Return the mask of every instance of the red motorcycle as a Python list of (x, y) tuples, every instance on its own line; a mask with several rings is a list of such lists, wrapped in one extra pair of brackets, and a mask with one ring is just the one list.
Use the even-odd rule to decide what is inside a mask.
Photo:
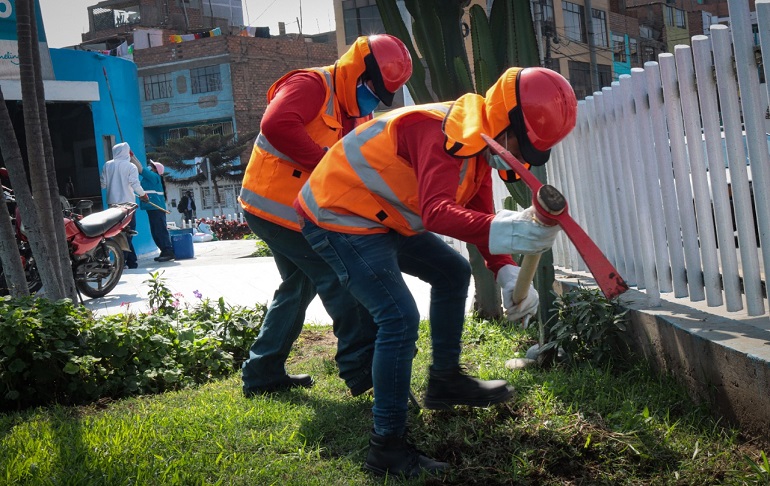
[[(121, 278), (124, 267), (124, 252), (129, 250), (127, 235), (131, 230), (128, 225), (138, 206), (132, 202), (112, 206), (105, 210), (85, 216), (80, 215), (70, 210), (65, 210), (64, 224), (72, 271), (77, 289), (87, 296), (93, 298), (102, 297), (112, 291)], [(14, 210), (17, 241), (19, 245), (20, 253), (30, 291), (35, 292), (42, 287), (39, 273), (20, 219), (18, 208)], [(0, 293), (7, 293), (3, 272), (0, 267)]]

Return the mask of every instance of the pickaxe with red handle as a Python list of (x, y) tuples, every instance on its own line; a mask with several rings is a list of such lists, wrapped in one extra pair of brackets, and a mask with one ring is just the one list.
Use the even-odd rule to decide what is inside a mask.
[[(619, 273), (598, 247), (568, 213), (566, 200), (556, 188), (550, 185), (545, 185), (508, 151), (488, 135), (482, 134), (483, 138), (493, 152), (502, 158), (511, 169), (516, 172), (533, 193), (533, 204), (540, 222), (547, 225), (558, 224), (576, 248), (606, 298), (613, 299), (628, 290), (628, 286)], [(521, 302), (526, 296), (539, 260), (539, 255), (526, 255), (522, 263), (517, 282), (513, 294), (513, 303)]]

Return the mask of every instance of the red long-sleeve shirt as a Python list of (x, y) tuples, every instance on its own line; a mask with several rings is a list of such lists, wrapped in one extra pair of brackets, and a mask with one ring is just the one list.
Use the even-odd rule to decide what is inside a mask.
[[(320, 146), (308, 135), (305, 126), (315, 119), (323, 106), (326, 92), (325, 84), (319, 75), (311, 72), (298, 72), (288, 78), (278, 87), (263, 116), (260, 128), (262, 133), (276, 149), (290, 157), (297, 163), (310, 170), (314, 169), (325, 153), (325, 148)], [(342, 119), (343, 128), (340, 137), (354, 128), (357, 120), (343, 114)]]
[(420, 211), (424, 227), (429, 231), (455, 238), (476, 245), (487, 263), (487, 267), (495, 273), (503, 266), (514, 263), (510, 255), (493, 255), (489, 253), (489, 235), (491, 223), (495, 213), (492, 194), (491, 167), (485, 164), (480, 164), (480, 169), (486, 172), (481, 186), (478, 191), (466, 206), (459, 205), (455, 199), (460, 180), (460, 167), (462, 160), (447, 154), (443, 147), (444, 137), (441, 129), (442, 121), (429, 118), (416, 114), (405, 117), (399, 122), (398, 139), (398, 155), (411, 163), (417, 177)]
[[(489, 232), (494, 213), (492, 193), (491, 168), (485, 164), (480, 165), (480, 169), (485, 171), (483, 182), (478, 191), (466, 206), (459, 205), (455, 199), (460, 180), (460, 169), (462, 160), (447, 154), (443, 147), (444, 139), (441, 120), (436, 120), (417, 113), (400, 119), (397, 141), (397, 154), (411, 164), (417, 176), (420, 212), (423, 223), (426, 230), (461, 240), (476, 245), (485, 260), (488, 268), (496, 274), (504, 265), (515, 264), (509, 255), (494, 255), (489, 253)], [(303, 217), (308, 218), (296, 200), (294, 206)]]

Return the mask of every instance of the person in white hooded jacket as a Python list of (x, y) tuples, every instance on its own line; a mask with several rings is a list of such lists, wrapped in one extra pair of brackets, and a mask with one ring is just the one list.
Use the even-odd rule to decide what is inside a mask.
[[(101, 187), (106, 190), (107, 206), (124, 203), (134, 203), (137, 195), (141, 200), (147, 202), (149, 198), (140, 183), (137, 169), (131, 161), (132, 152), (128, 143), (123, 142), (113, 146), (113, 158), (105, 163), (101, 173)], [(132, 235), (127, 238), (130, 251), (124, 252), (126, 266), (132, 269), (138, 267), (137, 258), (132, 241)], [(133, 215), (129, 227), (135, 231), (136, 221)]]

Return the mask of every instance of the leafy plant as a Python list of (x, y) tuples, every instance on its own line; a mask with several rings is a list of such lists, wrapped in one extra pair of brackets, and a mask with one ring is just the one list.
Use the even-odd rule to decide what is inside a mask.
[(630, 339), (627, 333), (626, 322), (627, 310), (622, 310), (620, 306), (604, 297), (598, 289), (592, 289), (581, 286), (555, 298), (554, 303), (555, 312), (545, 327), (545, 343), (540, 350), (542, 354), (562, 348), (570, 362), (574, 363), (589, 361), (598, 365), (606, 364), (617, 358), (627, 357), (630, 346)]
[(151, 313), (128, 313), (97, 318), (85, 307), (75, 305), (68, 299), (57, 301), (27, 298), (20, 299), (2, 298), (0, 304), (0, 410), (18, 409), (54, 403), (77, 404), (92, 402), (105, 397), (113, 398), (187, 388), (219, 378), (229, 376), (240, 367), (260, 329), (266, 309), (263, 304), (250, 308), (227, 305), (222, 297), (213, 302), (196, 293), (199, 302), (190, 306), (180, 304), (180, 294), (171, 293), (160, 273), (154, 273), (149, 280)]
[(251, 234), (251, 230), (245, 222), (240, 222), (236, 220), (229, 220), (224, 217), (215, 217), (211, 219), (201, 219), (197, 222), (208, 224), (217, 240), (238, 240), (242, 239), (247, 235)]
[(160, 271), (158, 272), (150, 273), (150, 278), (142, 283), (149, 284), (150, 288), (148, 295), (149, 306), (152, 311), (162, 315), (168, 315), (174, 313), (178, 304), (178, 300), (168, 288), (165, 283), (165, 279), (160, 276), (165, 272)]
[(271, 250), (265, 242), (259, 239), (256, 243), (256, 249), (252, 256), (257, 257), (269, 257), (274, 255)]

